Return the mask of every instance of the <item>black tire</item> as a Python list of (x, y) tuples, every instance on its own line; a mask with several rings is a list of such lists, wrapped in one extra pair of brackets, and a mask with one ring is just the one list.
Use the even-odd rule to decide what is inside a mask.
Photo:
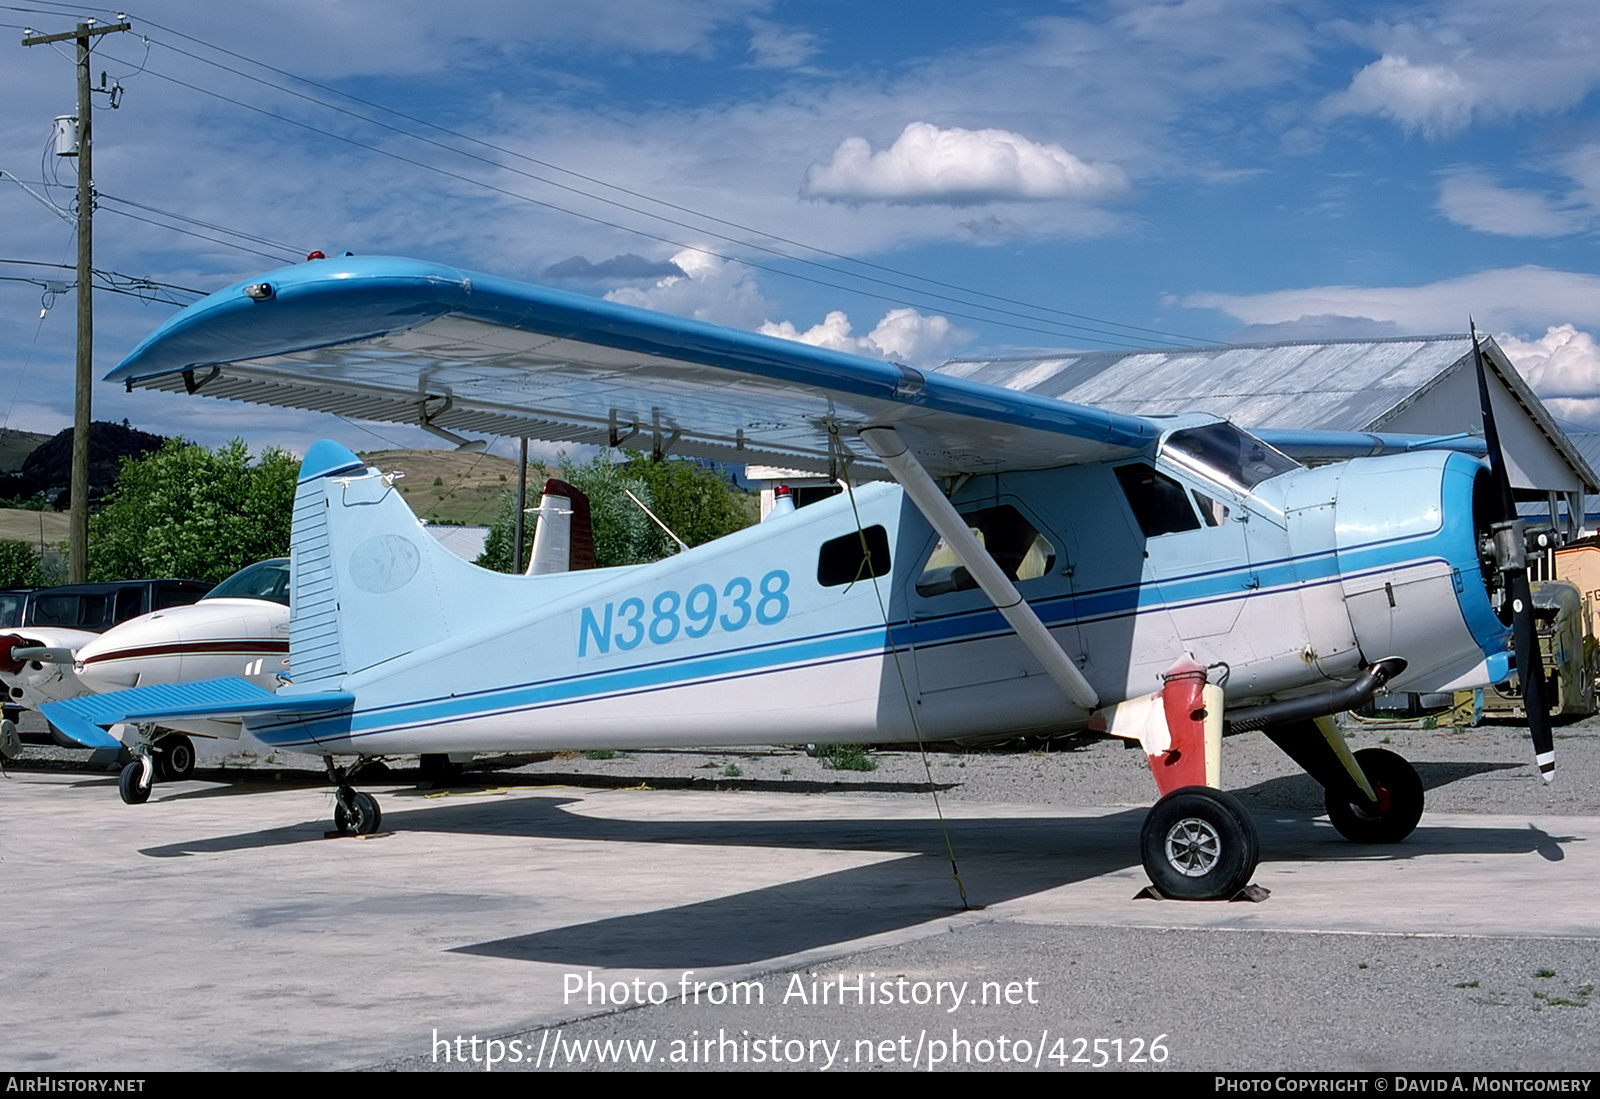
[(1190, 900), (1230, 899), (1249, 883), (1259, 860), (1259, 841), (1255, 826), (1244, 807), (1231, 795), (1199, 785), (1168, 793), (1151, 809), (1141, 831), (1141, 856), (1152, 883), (1167, 898)]
[(135, 759), (123, 768), (119, 777), (119, 794), (125, 803), (131, 805), (144, 804), (151, 794), (151, 786), (142, 783), (143, 765), (141, 760)]
[(1385, 749), (1373, 747), (1354, 752), (1354, 757), (1379, 797), (1376, 807), (1365, 801), (1352, 802), (1329, 791), (1326, 796), (1325, 804), (1331, 823), (1349, 841), (1359, 843), (1397, 843), (1409, 836), (1419, 822), (1424, 810), (1424, 787), (1416, 771), (1403, 757)]
[(159, 745), (162, 750), (157, 759), (165, 758), (166, 779), (172, 781), (181, 781), (192, 777), (196, 764), (196, 753), (192, 742), (189, 737), (179, 734), (174, 734), (163, 738)]
[(377, 832), (381, 824), (381, 811), (376, 800), (369, 795), (357, 792), (350, 797), (352, 812), (347, 812), (344, 806), (336, 803), (334, 816), (336, 830), (343, 834), (369, 835)]

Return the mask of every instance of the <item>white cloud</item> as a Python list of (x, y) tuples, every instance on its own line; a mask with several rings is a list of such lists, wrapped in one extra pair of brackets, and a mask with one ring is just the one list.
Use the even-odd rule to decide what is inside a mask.
[(699, 249), (685, 249), (674, 255), (670, 261), (684, 273), (663, 278), (648, 287), (622, 287), (605, 294), (607, 300), (739, 328), (753, 329), (770, 314), (771, 308), (747, 268)]
[(1555, 204), (1546, 196), (1534, 191), (1501, 188), (1474, 170), (1452, 173), (1441, 183), (1438, 209), (1450, 220), (1478, 231), (1516, 237), (1547, 237), (1565, 235), (1585, 229), (1591, 217), (1584, 211)]
[(1600, 397), (1600, 345), (1590, 333), (1578, 329), (1572, 324), (1550, 326), (1543, 337), (1527, 342), (1509, 334), (1497, 336), (1497, 341), (1534, 391), (1544, 398), (1574, 398), (1594, 400)]
[(1013, 132), (995, 129), (942, 129), (928, 122), (912, 122), (889, 148), (875, 154), (864, 137), (849, 137), (838, 146), (828, 164), (814, 164), (808, 171), (803, 195), (847, 202), (868, 201), (962, 205), (1014, 200), (1102, 199), (1125, 194), (1129, 187), (1125, 171), (1113, 164), (1086, 162), (1056, 144), (1041, 145)]
[(1511, 335), (1498, 335), (1497, 341), (1520, 372), (1554, 415), (1562, 420), (1600, 432), (1600, 345), (1590, 333), (1567, 324), (1550, 327), (1539, 339), (1526, 341)]
[(954, 348), (972, 338), (972, 334), (951, 324), (946, 317), (924, 315), (909, 307), (888, 311), (871, 332), (863, 336), (854, 336), (848, 316), (842, 311), (831, 311), (822, 322), (802, 332), (790, 321), (762, 323), (760, 333), (834, 350), (920, 366), (931, 366), (945, 360)]
[(1339, 29), (1381, 56), (1355, 73), (1347, 87), (1323, 103), (1326, 114), (1386, 116), (1404, 128), (1436, 137), (1457, 133), (1475, 122), (1563, 110), (1579, 103), (1600, 84), (1600, 8), (1590, 0), (1546, 0), (1538, 4), (1507, 4), (1500, 0), (1423, 0), (1410, 6), (1397, 22), (1375, 19), (1368, 25), (1343, 24)]
[(1600, 276), (1532, 266), (1490, 270), (1413, 287), (1321, 286), (1248, 295), (1205, 292), (1191, 295), (1183, 301), (1184, 306), (1219, 310), (1249, 324), (1270, 325), (1316, 318), (1358, 318), (1395, 325), (1403, 333), (1432, 333), (1465, 331), (1469, 316), (1475, 316), (1480, 326), (1503, 330), (1535, 331), (1548, 325), (1571, 323), (1600, 326)]
[(1407, 57), (1386, 55), (1357, 72), (1347, 89), (1329, 101), (1329, 111), (1334, 114), (1373, 114), (1390, 118), (1409, 130), (1421, 130), (1432, 137), (1448, 134), (1464, 128), (1470, 120), (1477, 94), (1452, 68), (1441, 65), (1414, 64)]
[(751, 20), (750, 52), (752, 56), (752, 67), (764, 69), (795, 69), (801, 67), (818, 49), (816, 35), (806, 31), (783, 27), (761, 20)]

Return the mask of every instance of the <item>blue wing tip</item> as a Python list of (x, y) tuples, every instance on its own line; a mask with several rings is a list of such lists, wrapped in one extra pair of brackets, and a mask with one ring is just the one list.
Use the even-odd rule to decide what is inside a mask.
[(310, 447), (301, 465), (298, 481), (304, 483), (317, 478), (353, 470), (365, 470), (365, 465), (355, 454), (342, 445), (330, 440), (319, 440)]

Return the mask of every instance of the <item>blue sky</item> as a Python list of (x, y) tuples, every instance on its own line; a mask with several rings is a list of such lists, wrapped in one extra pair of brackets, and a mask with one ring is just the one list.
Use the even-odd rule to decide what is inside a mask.
[[(124, 86), (119, 109), (96, 111), (96, 267), (208, 291), (318, 250), (421, 257), (916, 363), (1017, 350), (1460, 331), (1475, 315), (1564, 419), (1600, 427), (1600, 124), (1600, 6), (1589, 1), (1269, 4), (1250, 0), (1005, 4), (728, 0), (613, 0), (609, 3), (271, 0), (246, 6), (159, 2), (128, 9), (134, 31), (101, 39), (93, 66)], [(0, 277), (70, 281), (73, 273), (11, 262), (74, 263), (73, 229), (10, 178), (67, 207), (74, 169), (48, 152), (53, 116), (72, 111), (74, 70), (67, 52), (19, 46), (24, 27), (56, 32), (97, 9), (0, 2), (0, 172)], [(74, 301), (30, 281), (0, 281), (0, 422), (50, 432), (70, 423)], [(298, 450), (324, 435), (360, 449), (427, 440), (410, 428), (96, 386), (96, 415), (217, 445), (231, 437)], [(97, 293), (97, 375), (109, 369), (174, 306)]]

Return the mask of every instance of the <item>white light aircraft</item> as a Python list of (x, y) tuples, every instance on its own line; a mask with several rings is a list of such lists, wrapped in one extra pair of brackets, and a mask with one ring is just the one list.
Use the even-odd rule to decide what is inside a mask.
[[(263, 689), (275, 689), (288, 669), (290, 576), (287, 557), (254, 563), (224, 580), (194, 604), (162, 610), (131, 619), (77, 647), (73, 655), (75, 677), (88, 691), (105, 693), (141, 686), (234, 676)], [(197, 758), (189, 734), (210, 738), (239, 739), (242, 727), (238, 722), (179, 718), (160, 727), (148, 723), (127, 726), (123, 731), (122, 744), (150, 762), (153, 780), (183, 780), (192, 774)]]
[[(852, 491), (650, 565), (518, 576), (490, 573), (456, 559), (425, 534), (388, 477), (332, 441), (313, 445), (302, 464), (293, 524), (289, 683), (275, 694), (236, 677), (67, 700), (45, 707), (56, 726), (90, 744), (112, 723), (233, 718), (266, 743), (327, 756), (340, 830), (375, 831), (380, 808), (335, 761), (389, 754), (813, 742), (980, 741), (1095, 727), (1141, 742), (1162, 795), (1142, 828), (1142, 862), (1166, 896), (1229, 897), (1249, 882), (1258, 858), (1257, 829), (1242, 805), (1219, 788), (1222, 733), (1262, 729), (1324, 786), (1333, 825), (1356, 842), (1398, 842), (1423, 812), (1423, 785), (1405, 760), (1381, 748), (1352, 753), (1328, 718), (1379, 690), (1442, 692), (1506, 679), (1511, 633), (1524, 668), (1538, 669), (1523, 549), (1481, 365), (1489, 461), (1414, 439), (1390, 440), (1397, 452), (1308, 469), (1258, 438), (1212, 416), (1138, 418), (416, 261), (349, 258), (290, 267), (220, 292), (175, 315), (109, 376), (127, 384), (472, 431), (614, 445), (835, 473)], [(1316, 449), (1369, 454), (1375, 437), (1321, 434)], [(149, 767), (136, 761), (122, 777), (125, 798), (148, 796)], [(1548, 721), (1534, 720), (1535, 749), (1547, 779), (1553, 764)], [(1523, 676), (1530, 714), (1544, 714), (1541, 673)]]

